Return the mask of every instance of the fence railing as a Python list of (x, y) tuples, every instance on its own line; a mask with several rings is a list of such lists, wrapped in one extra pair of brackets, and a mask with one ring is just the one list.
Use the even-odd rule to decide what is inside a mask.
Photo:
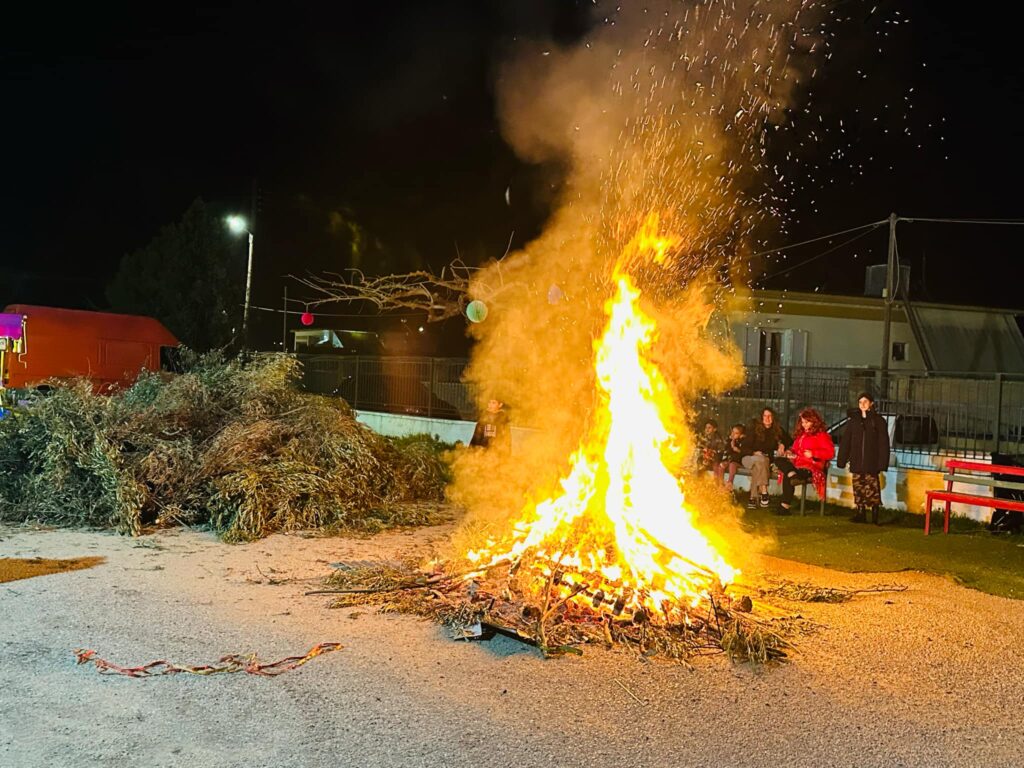
[(308, 391), (343, 397), (354, 409), (420, 415), (434, 418), (475, 419), (475, 407), (467, 387), (462, 380), (467, 360), (459, 358), (390, 357), (368, 356), (300, 355), (303, 366), (303, 384)]
[[(717, 397), (703, 396), (697, 406), (701, 417), (715, 417), (724, 428), (735, 422), (749, 422), (766, 406), (773, 408), (787, 427), (791, 428), (800, 409), (813, 406), (831, 426), (841, 421), (855, 404), (858, 394), (866, 389), (875, 395), (878, 412), (895, 416), (895, 448), (907, 453), (971, 456), (990, 453), (1024, 454), (1024, 376), (1005, 374), (932, 374), (914, 371), (890, 371), (884, 377), (875, 369), (747, 366), (744, 385)], [(308, 391), (343, 397), (356, 409), (420, 415), (429, 417), (475, 419), (475, 404), (462, 376), (469, 361), (459, 358), (300, 355), (304, 368), (304, 384)]]
[(828, 424), (833, 425), (845, 418), (862, 391), (872, 392), (877, 412), (892, 416), (895, 421), (894, 448), (904, 453), (974, 456), (993, 453), (1024, 454), (1024, 376), (1005, 374), (946, 373), (937, 374), (920, 371), (889, 371), (884, 375), (876, 369), (854, 369), (747, 366), (744, 386), (716, 398), (706, 397), (702, 403), (707, 413), (728, 424), (751, 420), (763, 406), (773, 407), (788, 428), (794, 424), (799, 410), (807, 406), (817, 409)]

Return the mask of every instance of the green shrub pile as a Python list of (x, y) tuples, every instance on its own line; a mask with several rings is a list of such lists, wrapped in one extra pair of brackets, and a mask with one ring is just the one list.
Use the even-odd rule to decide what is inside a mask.
[(358, 423), (345, 401), (304, 392), (300, 387), (301, 363), (287, 354), (256, 354), (227, 359), (217, 352), (202, 356), (187, 355), (182, 374), (145, 373), (132, 387), (109, 395), (95, 394), (87, 381), (58, 384), (0, 422), (0, 520), (41, 522), (54, 525), (111, 527), (137, 536), (146, 525), (210, 525), (228, 540), (251, 540), (276, 531), (321, 528), (372, 531), (391, 525), (424, 522), (423, 502), (440, 502), (449, 476), (442, 445), (427, 437), (388, 440)]

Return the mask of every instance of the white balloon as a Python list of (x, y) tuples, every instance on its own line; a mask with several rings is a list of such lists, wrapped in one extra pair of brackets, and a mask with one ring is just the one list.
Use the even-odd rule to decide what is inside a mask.
[(483, 322), (486, 318), (488, 313), (488, 309), (485, 303), (479, 300), (472, 300), (466, 307), (466, 316), (471, 322), (478, 323)]

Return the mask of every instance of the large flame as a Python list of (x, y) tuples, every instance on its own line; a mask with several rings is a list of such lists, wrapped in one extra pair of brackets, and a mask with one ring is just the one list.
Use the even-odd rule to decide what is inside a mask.
[(676, 242), (657, 233), (657, 221), (654, 217), (643, 226), (624, 251), (611, 276), (616, 294), (606, 302), (607, 325), (594, 344), (594, 361), (598, 390), (594, 417), (554, 495), (537, 503), (531, 503), (503, 539), (487, 541), (487, 547), (467, 553), (482, 571), (503, 563), (530, 562), (538, 567), (538, 584), (555, 580), (558, 585), (593, 601), (594, 607), (613, 606), (615, 611), (642, 609), (652, 617), (664, 616), (675, 607), (695, 606), (712, 589), (732, 582), (737, 573), (694, 525), (694, 512), (686, 505), (682, 484), (675, 471), (680, 463), (680, 447), (672, 429), (682, 423), (677, 400), (650, 354), (657, 335), (657, 323), (639, 306), (640, 291), (626, 270), (640, 261), (662, 265)]

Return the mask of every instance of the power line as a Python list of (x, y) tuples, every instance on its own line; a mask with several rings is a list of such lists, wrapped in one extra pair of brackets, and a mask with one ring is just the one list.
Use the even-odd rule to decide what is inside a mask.
[[(798, 242), (754, 253), (749, 258), (765, 256), (854, 233), (860, 233), (830, 248), (825, 251), (782, 270), (758, 277), (760, 281), (785, 275), (796, 269), (832, 253), (864, 237), (882, 226), (889, 224), (889, 219), (883, 219)], [(899, 216), (896, 221), (911, 223), (940, 223), (978, 225), (1024, 226), (1024, 219), (939, 218), (935, 217), (905, 217)], [(316, 312), (317, 316), (330, 317), (355, 318), (417, 317), (425, 315), (425, 312), (417, 312), (369, 315), (365, 314), (331, 313)], [(253, 306), (255, 310), (284, 314), (303, 315), (303, 311), (267, 307)], [(308, 304), (302, 300), (288, 298), (289, 302)]]
[(752, 254), (750, 258), (763, 256), (829, 239), (866, 229), (871, 229), (879, 226), (888, 224), (888, 219), (873, 222), (844, 230), (821, 236), (800, 242)]
[[(426, 311), (421, 312), (400, 312), (393, 314), (345, 314), (334, 312), (312, 312), (318, 317), (364, 317), (368, 319), (374, 319), (386, 317), (421, 317), (427, 315)], [(264, 312), (275, 312), (279, 314), (305, 314), (305, 310), (291, 309), (282, 309), (281, 307), (263, 306), (250, 306), (249, 309), (258, 309)]]
[(904, 217), (901, 216), (896, 218), (898, 222), (916, 222), (939, 223), (963, 224), (986, 225), (1020, 226), (1024, 226), (1024, 220), (1020, 219), (968, 219), (946, 218)]
[[(753, 254), (751, 258), (767, 255), (813, 243), (834, 238), (849, 233), (865, 230), (856, 236), (823, 252), (780, 271), (761, 276), (758, 280), (763, 280), (787, 274), (796, 269), (831, 253), (857, 240), (884, 225), (888, 224), (888, 219), (886, 219), (781, 247)], [(1024, 219), (981, 219), (959, 218), (911, 217), (897, 217), (897, 222), (919, 223), (938, 223), (980, 225), (1013, 226), (1024, 226)]]
[(759, 281), (784, 275), (794, 270), (829, 254), (872, 233), (884, 223), (884, 222), (870, 226), (872, 227), (866, 231), (862, 232), (847, 240), (832, 247), (825, 251), (780, 271), (771, 273), (758, 278)]

